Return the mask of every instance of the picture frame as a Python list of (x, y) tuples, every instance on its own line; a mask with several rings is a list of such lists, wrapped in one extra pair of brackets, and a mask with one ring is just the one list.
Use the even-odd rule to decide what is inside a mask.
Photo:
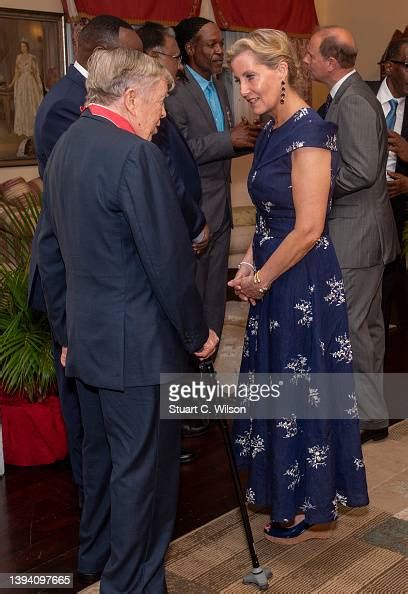
[(66, 73), (65, 27), (64, 14), (56, 13), (0, 8), (0, 167), (36, 165), (35, 149), (33, 140), (35, 115), (38, 107), (47, 91)]

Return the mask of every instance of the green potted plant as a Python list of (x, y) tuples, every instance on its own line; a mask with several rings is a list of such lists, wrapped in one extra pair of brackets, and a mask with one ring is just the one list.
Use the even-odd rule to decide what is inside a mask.
[(44, 464), (66, 456), (66, 439), (58, 399), (55, 395), (56, 380), (52, 352), (51, 334), (46, 315), (32, 310), (27, 305), (28, 273), (32, 239), (40, 211), (40, 200), (31, 193), (7, 202), (0, 193), (0, 404), (0, 413), (2, 421), (5, 462), (22, 465)]

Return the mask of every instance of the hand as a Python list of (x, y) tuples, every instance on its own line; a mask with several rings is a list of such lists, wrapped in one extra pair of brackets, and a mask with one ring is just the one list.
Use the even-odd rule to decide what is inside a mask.
[(67, 349), (68, 351), (67, 347), (62, 347), (61, 355), (60, 360), (61, 364), (64, 368), (66, 367)]
[(393, 181), (387, 182), (388, 192), (389, 198), (393, 198), (401, 194), (408, 194), (408, 177), (398, 173), (392, 172), (387, 172), (388, 177), (392, 178)]
[(229, 281), (227, 285), (234, 289), (235, 295), (244, 301), (248, 301), (248, 297), (242, 293), (241, 288), (241, 279), (248, 277), (253, 277), (254, 273), (252, 268), (246, 264), (241, 263), (239, 268), (233, 280)]
[(235, 279), (227, 284), (231, 286), (236, 287), (239, 291), (239, 297), (243, 300), (250, 301), (251, 305), (255, 305), (257, 300), (263, 299), (264, 292), (260, 290), (261, 286), (257, 283), (254, 282), (254, 276), (252, 273), (251, 275), (243, 277), (239, 279)]
[(192, 245), (194, 253), (198, 256), (203, 252), (204, 252), (208, 245), (210, 238), (210, 230), (208, 224), (206, 224), (202, 231), (203, 236), (200, 242), (193, 242)]
[(404, 161), (408, 162), (408, 141), (401, 136), (397, 133), (393, 131), (388, 131), (388, 146), (389, 150), (395, 153), (398, 157)]
[(259, 134), (262, 129), (262, 125), (257, 123), (252, 125), (248, 124), (246, 121), (242, 121), (231, 129), (231, 139), (234, 149), (253, 148)]
[(207, 359), (213, 355), (219, 342), (219, 339), (217, 335), (211, 328), (207, 340), (203, 346), (200, 351), (195, 352), (194, 355), (201, 361)]

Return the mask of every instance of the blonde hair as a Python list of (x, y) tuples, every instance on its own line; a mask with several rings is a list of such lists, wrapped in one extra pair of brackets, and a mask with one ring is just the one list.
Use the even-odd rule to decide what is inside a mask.
[(95, 49), (88, 61), (87, 66), (89, 74), (86, 82), (87, 94), (87, 103), (97, 103), (109, 105), (124, 94), (125, 90), (131, 87), (142, 94), (158, 81), (162, 80), (166, 82), (169, 92), (174, 86), (174, 81), (168, 70), (161, 65), (158, 61), (134, 49), (120, 47), (113, 49)]
[(272, 69), (276, 69), (281, 62), (286, 62), (288, 66), (288, 81), (290, 85), (294, 86), (298, 85), (302, 76), (299, 60), (295, 50), (287, 35), (283, 31), (271, 29), (257, 29), (250, 33), (247, 37), (237, 40), (231, 47), (227, 53), (227, 60), (230, 65), (232, 60), (240, 54), (248, 50), (254, 53), (259, 63), (264, 65)]

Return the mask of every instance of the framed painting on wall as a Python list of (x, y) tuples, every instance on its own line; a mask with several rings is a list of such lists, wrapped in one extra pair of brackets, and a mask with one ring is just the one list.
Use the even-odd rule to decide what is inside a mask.
[(35, 150), (33, 139), (35, 114), (46, 92), (66, 73), (64, 19), (63, 14), (5, 9), (0, 9), (0, 166), (36, 165)]

